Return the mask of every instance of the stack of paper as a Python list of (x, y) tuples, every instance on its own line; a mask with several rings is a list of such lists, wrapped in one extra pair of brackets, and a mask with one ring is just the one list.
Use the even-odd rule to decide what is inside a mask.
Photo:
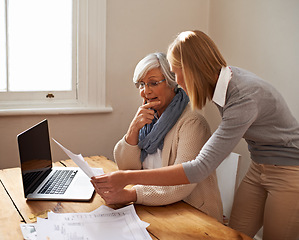
[[(146, 229), (149, 225), (148, 223), (141, 221), (136, 213), (133, 204), (117, 210), (115, 210), (103, 205), (94, 211), (89, 213), (54, 213), (52, 212), (48, 213), (48, 219), (38, 218), (35, 227), (37, 240), (93, 240), (103, 239), (108, 240), (122, 240), (120, 239), (129, 240), (133, 240), (152, 239)], [(35, 239), (33, 238), (27, 238), (24, 236), (25, 239)], [(24, 225), (20, 227), (25, 229)], [(35, 235), (31, 232), (31, 236)], [(30, 227), (32, 227), (31, 223)]]

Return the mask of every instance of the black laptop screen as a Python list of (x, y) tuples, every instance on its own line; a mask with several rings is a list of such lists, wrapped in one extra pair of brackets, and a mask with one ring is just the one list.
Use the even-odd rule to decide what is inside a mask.
[(45, 120), (25, 131), (17, 136), (22, 174), (25, 196), (29, 193), (34, 191), (34, 187), (40, 184), (41, 182), (46, 176), (50, 171), (52, 167), (52, 162), (50, 144), (49, 135), (48, 124), (47, 120)]

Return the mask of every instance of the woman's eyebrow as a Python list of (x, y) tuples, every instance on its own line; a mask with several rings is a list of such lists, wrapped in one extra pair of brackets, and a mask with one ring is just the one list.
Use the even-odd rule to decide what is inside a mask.
[(153, 76), (148, 77), (149, 80), (153, 78), (157, 78), (162, 77), (164, 76), (151, 75)]

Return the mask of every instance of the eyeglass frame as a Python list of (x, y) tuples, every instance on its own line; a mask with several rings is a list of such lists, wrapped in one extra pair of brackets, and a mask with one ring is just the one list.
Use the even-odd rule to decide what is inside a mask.
[[(159, 81), (152, 82), (146, 83), (141, 81), (136, 83), (135, 84), (136, 88), (140, 89), (140, 90), (145, 88), (145, 86), (148, 86), (150, 88), (158, 86), (159, 84), (167, 80), (165, 78)], [(143, 84), (143, 88), (142, 86)]]

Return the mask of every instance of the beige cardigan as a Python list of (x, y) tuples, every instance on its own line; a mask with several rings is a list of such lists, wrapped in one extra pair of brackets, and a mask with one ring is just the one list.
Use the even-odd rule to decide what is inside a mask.
[[(223, 217), (222, 204), (215, 171), (211, 175), (200, 183), (175, 186), (150, 186), (138, 185), (134, 186), (137, 194), (137, 204), (149, 205), (153, 206), (170, 204), (182, 200), (186, 202), (221, 222)], [(195, 159), (204, 144), (211, 135), (209, 125), (203, 116), (199, 113), (191, 110), (190, 103), (186, 108), (176, 123), (166, 136), (164, 140), (164, 145), (162, 151), (162, 167), (177, 164)], [(119, 169), (124, 170), (142, 169), (140, 158), (140, 148), (136, 145), (129, 145), (125, 140), (124, 136), (116, 145), (114, 149), (114, 157)]]

